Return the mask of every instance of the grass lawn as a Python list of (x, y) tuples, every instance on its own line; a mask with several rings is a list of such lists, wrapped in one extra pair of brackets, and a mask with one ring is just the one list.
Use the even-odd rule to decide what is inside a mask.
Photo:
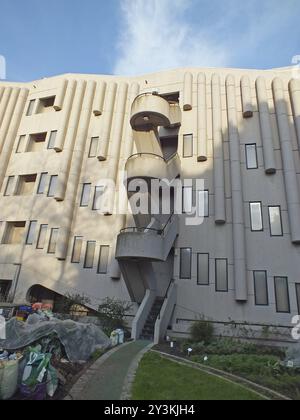
[(137, 373), (133, 388), (133, 400), (178, 400), (258, 400), (262, 399), (258, 395), (239, 386), (189, 367), (180, 365), (175, 362), (167, 360), (154, 352), (149, 352), (143, 358)]

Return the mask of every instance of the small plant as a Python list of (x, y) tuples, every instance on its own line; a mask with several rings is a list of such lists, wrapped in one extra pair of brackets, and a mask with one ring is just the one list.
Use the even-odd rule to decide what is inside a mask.
[(116, 299), (106, 298), (103, 303), (99, 306), (98, 311), (98, 317), (101, 323), (102, 327), (104, 331), (108, 336), (116, 329), (122, 329), (126, 330), (126, 323), (125, 318), (127, 314), (132, 308), (132, 304), (127, 302), (118, 300)]
[(71, 314), (72, 310), (73, 309), (77, 307), (86, 307), (90, 305), (91, 301), (87, 296), (79, 294), (66, 294), (61, 300), (58, 305), (59, 311), (60, 313), (65, 314)]
[(197, 343), (203, 343), (207, 345), (208, 344), (212, 342), (214, 330), (213, 324), (210, 322), (203, 320), (205, 319), (194, 322), (191, 327), (190, 331), (192, 342)]

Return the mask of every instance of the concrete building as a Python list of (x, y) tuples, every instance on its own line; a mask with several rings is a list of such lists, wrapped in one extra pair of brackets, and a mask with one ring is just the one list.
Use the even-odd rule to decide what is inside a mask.
[[(94, 309), (108, 296), (133, 302), (133, 312), (130, 317), (133, 337), (155, 336), (156, 342), (167, 334), (181, 336), (187, 332), (192, 321), (202, 317), (214, 323), (217, 333), (261, 339), (275, 338), (289, 342), (292, 317), (300, 313), (300, 79), (294, 79), (293, 68), (269, 70), (207, 69), (189, 68), (163, 72), (134, 78), (70, 74), (28, 83), (0, 82), (0, 299), (21, 302), (28, 300), (56, 301), (61, 296), (72, 293), (88, 296)], [(171, 204), (168, 212), (153, 212), (152, 208), (145, 214), (122, 214), (115, 206), (126, 208), (135, 191), (140, 193), (137, 205), (143, 201), (161, 206), (163, 194), (153, 199), (152, 190), (141, 192), (142, 187), (157, 179), (167, 186), (168, 182), (181, 181), (182, 214), (174, 210), (178, 194), (171, 193)], [(128, 194), (122, 194), (124, 169), (126, 169)], [(193, 223), (192, 212), (193, 206), (202, 223)], [(116, 182), (116, 190), (108, 187), (109, 181)], [(205, 180), (200, 189), (196, 180)], [(128, 186), (132, 181), (137, 190)]]

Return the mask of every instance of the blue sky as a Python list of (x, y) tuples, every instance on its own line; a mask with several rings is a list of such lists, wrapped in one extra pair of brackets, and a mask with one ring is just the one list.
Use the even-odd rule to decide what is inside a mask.
[(139, 74), (182, 66), (269, 68), (291, 65), (292, 56), (300, 55), (300, 0), (251, 0), (247, 3), (239, 0), (52, 0), (0, 0), (0, 54), (6, 58), (8, 80), (27, 81), (64, 73)]

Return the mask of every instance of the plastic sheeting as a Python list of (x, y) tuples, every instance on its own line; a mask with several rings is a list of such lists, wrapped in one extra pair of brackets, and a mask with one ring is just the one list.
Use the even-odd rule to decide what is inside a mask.
[(43, 338), (55, 334), (63, 345), (70, 362), (87, 362), (95, 350), (108, 348), (111, 344), (109, 339), (100, 328), (93, 324), (83, 324), (69, 320), (65, 321), (56, 320), (48, 321), (42, 321), (30, 318), (27, 323), (20, 322), (13, 318), (6, 325), (6, 340), (0, 340), (0, 347), (10, 351), (24, 348), (37, 342)]
[(287, 350), (286, 356), (285, 365), (288, 366), (296, 368), (300, 368), (300, 345), (298, 342), (298, 344), (294, 346)]

